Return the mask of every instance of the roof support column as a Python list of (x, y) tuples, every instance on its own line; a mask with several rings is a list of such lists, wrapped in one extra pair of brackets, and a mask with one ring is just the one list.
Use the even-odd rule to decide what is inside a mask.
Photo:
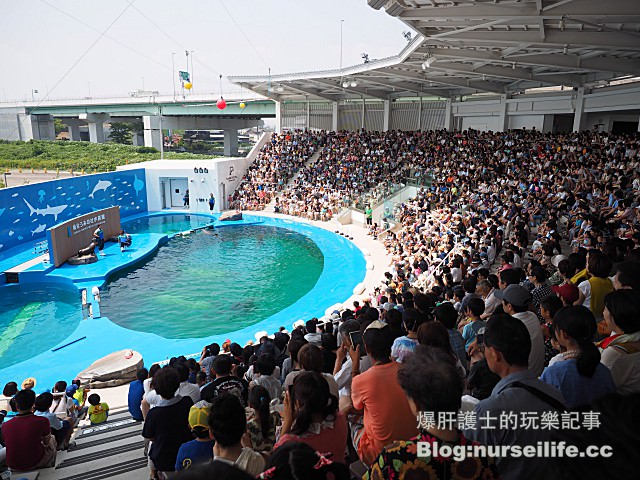
[(276, 101), (275, 104), (275, 133), (279, 134), (282, 133), (282, 104), (280, 101)]
[(311, 128), (310, 121), (310, 103), (308, 99), (306, 102), (306, 128), (309, 129)]
[(422, 130), (422, 116), (423, 100), (422, 96), (419, 97), (418, 114), (418, 126), (417, 130), (420, 131)]
[(365, 129), (365, 124), (366, 106), (366, 102), (363, 96), (362, 101), (362, 105), (361, 124), (361, 129)]
[(338, 102), (334, 101), (333, 103), (332, 101), (332, 126), (331, 128), (333, 132), (338, 131)]
[(582, 129), (583, 121), (584, 99), (584, 88), (580, 86), (577, 90), (577, 93), (575, 97), (574, 114), (573, 131), (578, 132)]
[(452, 101), (449, 97), (446, 101), (445, 108), (445, 113), (444, 128), (449, 132), (453, 130), (453, 124), (452, 105)]
[(389, 131), (390, 119), (390, 101), (388, 100), (384, 100), (383, 103), (383, 131), (385, 132)]
[(506, 131), (508, 122), (507, 111), (507, 101), (508, 95), (504, 94), (500, 96), (500, 100), (498, 120), (498, 131)]

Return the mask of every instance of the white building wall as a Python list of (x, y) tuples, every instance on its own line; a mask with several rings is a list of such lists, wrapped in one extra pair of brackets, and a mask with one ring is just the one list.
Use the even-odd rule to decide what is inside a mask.
[(539, 131), (544, 131), (545, 122), (545, 115), (513, 115), (508, 118), (508, 129), (525, 129), (530, 130), (534, 128)]

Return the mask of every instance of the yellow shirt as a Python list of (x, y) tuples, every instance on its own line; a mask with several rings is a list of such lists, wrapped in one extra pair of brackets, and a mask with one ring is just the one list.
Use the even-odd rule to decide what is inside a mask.
[(99, 404), (94, 406), (94, 405), (89, 406), (88, 413), (91, 423), (96, 424), (105, 422), (107, 420), (109, 408), (105, 401)]

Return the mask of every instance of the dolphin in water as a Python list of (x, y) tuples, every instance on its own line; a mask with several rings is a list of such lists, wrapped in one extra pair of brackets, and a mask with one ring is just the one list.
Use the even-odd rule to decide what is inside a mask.
[(136, 193), (136, 196), (138, 196), (139, 192), (144, 189), (144, 182), (136, 176), (138, 175), (134, 173), (134, 179), (133, 186)]
[(36, 233), (40, 233), (42, 232), (46, 229), (46, 225), (44, 224), (39, 224), (37, 228), (35, 230), (31, 231), (33, 237)]
[(35, 214), (43, 216), (49, 215), (53, 215), (55, 221), (57, 221), (58, 215), (67, 208), (68, 205), (50, 206), (49, 205), (44, 209), (35, 208), (26, 201), (26, 199), (22, 199), (28, 207), (30, 211), (30, 216), (33, 216)]
[(12, 230), (11, 229), (8, 233), (9, 236), (13, 236), (15, 232)]
[(89, 196), (93, 199), (96, 192), (101, 190), (106, 191), (106, 189), (112, 185), (113, 184), (109, 181), (104, 180), (100, 180), (95, 186)]

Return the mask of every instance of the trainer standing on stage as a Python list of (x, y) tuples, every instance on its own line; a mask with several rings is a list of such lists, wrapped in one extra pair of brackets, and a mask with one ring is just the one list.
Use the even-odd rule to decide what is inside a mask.
[(213, 193), (211, 193), (209, 199), (209, 207), (211, 212), (213, 212), (215, 204), (215, 198)]
[(102, 224), (100, 224), (93, 234), (93, 237), (96, 241), (97, 242), (101, 257), (107, 255), (103, 252), (104, 244), (104, 232), (102, 229)]

